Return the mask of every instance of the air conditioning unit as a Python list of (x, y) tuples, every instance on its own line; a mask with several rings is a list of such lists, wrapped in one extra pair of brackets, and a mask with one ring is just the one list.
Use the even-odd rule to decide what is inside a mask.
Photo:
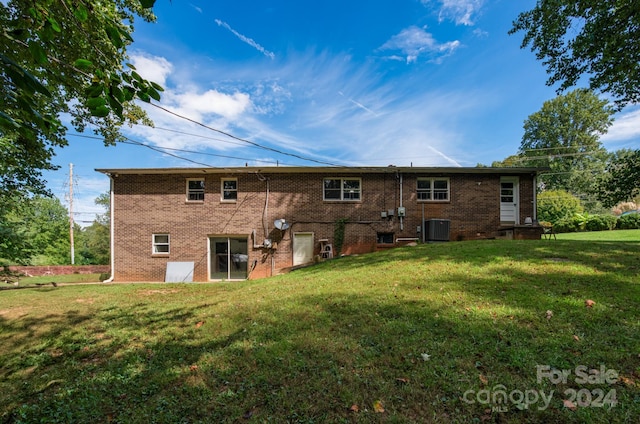
[(430, 219), (425, 221), (426, 237), (426, 241), (430, 242), (435, 241), (450, 241), (450, 220), (446, 219)]

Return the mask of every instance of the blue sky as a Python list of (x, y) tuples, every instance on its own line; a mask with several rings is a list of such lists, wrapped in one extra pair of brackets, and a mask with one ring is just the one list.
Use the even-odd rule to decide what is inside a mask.
[[(69, 146), (58, 151), (55, 161), (62, 169), (45, 175), (52, 192), (68, 203), (69, 163), (74, 163), (74, 208), (77, 221), (91, 221), (99, 208), (92, 204), (96, 196), (108, 190), (108, 178), (93, 171), (97, 168), (216, 166), (272, 166), (333, 164), (355, 166), (473, 166), (499, 160), (518, 152), (524, 120), (556, 95), (554, 87), (547, 87), (545, 70), (528, 49), (520, 49), (522, 36), (506, 34), (519, 13), (534, 7), (534, 0), (350, 0), (313, 2), (276, 0), (248, 1), (157, 0), (154, 10), (159, 20), (151, 25), (138, 20), (129, 57), (141, 75), (166, 87), (160, 106), (190, 120), (178, 117), (158, 108), (145, 106), (156, 127), (135, 126), (123, 129), (127, 138), (150, 147), (128, 144), (105, 148), (101, 140), (76, 136), (72, 129), (69, 133)], [(629, 107), (617, 115), (614, 125), (602, 140), (608, 150), (640, 147), (640, 107)], [(253, 144), (228, 137), (224, 132)]]

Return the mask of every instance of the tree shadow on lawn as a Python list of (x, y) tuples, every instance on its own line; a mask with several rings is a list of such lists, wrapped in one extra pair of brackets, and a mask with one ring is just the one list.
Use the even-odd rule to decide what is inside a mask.
[[(516, 314), (518, 300), (506, 298), (507, 310), (481, 305), (487, 291), (474, 292), (471, 286), (467, 297), (429, 297), (422, 288), (389, 285), (358, 294), (340, 287), (290, 297), (285, 308), (277, 297), (244, 303), (241, 307), (227, 307), (202, 299), (185, 308), (168, 303), (161, 309), (152, 302), (136, 302), (118, 307), (93, 308), (89, 313), (46, 315), (46, 332), (32, 334), (43, 342), (30, 345), (25, 337), (3, 358), (9, 365), (2, 391), (15, 393), (2, 410), (4, 422), (264, 422), (467, 422), (478, 420), (508, 422), (622, 422), (627, 414), (640, 412), (631, 399), (639, 392), (617, 384), (621, 405), (611, 410), (585, 408), (570, 412), (557, 394), (547, 410), (521, 410), (509, 403), (507, 413), (486, 413), (493, 405), (463, 401), (466, 390), (477, 392), (502, 384), (509, 390), (558, 390), (565, 387), (536, 382), (536, 365), (597, 365), (604, 350), (610, 351), (606, 361), (626, 358), (627, 345), (617, 354), (607, 340), (590, 340), (588, 345), (576, 345), (565, 326), (557, 327), (526, 305)], [(23, 320), (1, 319), (0, 324), (8, 340), (37, 323), (38, 317), (27, 317)], [(599, 335), (610, 322), (605, 312), (593, 309), (590, 323)], [(634, 340), (638, 330), (637, 325), (616, 330), (619, 336)], [(374, 406), (378, 400), (386, 412), (375, 412)], [(34, 364), (27, 358), (50, 357)], [(567, 312), (566, 321), (582, 321)], [(478, 287), (488, 281), (476, 281)]]

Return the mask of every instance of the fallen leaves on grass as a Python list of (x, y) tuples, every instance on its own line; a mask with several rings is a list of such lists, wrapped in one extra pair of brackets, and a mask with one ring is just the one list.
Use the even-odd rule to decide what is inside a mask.
[(204, 321), (199, 321), (196, 325), (195, 324), (196, 328), (200, 328), (204, 323)]
[(586, 300), (585, 301), (585, 306), (588, 308), (592, 308), (596, 303), (595, 301), (588, 299)]
[(621, 382), (627, 386), (634, 387), (640, 387), (640, 383), (635, 381), (633, 378), (631, 378), (621, 375), (619, 378)]
[(479, 374), (479, 380), (481, 381), (483, 385), (487, 385), (488, 384), (488, 380), (487, 377), (482, 374)]
[(422, 353), (421, 356), (424, 361), (426, 361), (430, 360), (431, 355), (426, 353)]
[(573, 339), (576, 341), (580, 341), (580, 340), (579, 336), (575, 335), (573, 335)]
[(357, 404), (353, 404), (349, 409), (350, 412), (357, 413), (359, 412), (359, 406)]
[(569, 409), (573, 411), (575, 411), (577, 408), (575, 404), (571, 401), (567, 399), (564, 399), (563, 402), (564, 406)]
[(373, 404), (373, 408), (374, 412), (379, 413), (384, 413), (385, 411), (382, 401), (378, 400), (376, 400)]
[(546, 319), (549, 320), (550, 320), (553, 315), (553, 312), (551, 310), (547, 310), (546, 313)]

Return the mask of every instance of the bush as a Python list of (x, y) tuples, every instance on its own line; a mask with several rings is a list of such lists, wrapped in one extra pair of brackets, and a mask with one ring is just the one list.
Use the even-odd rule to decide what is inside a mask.
[(609, 215), (592, 215), (587, 217), (585, 224), (585, 229), (588, 231), (599, 231), (612, 230), (616, 227), (617, 219), (615, 216)]
[(578, 232), (584, 230), (581, 226), (582, 221), (583, 221), (582, 217), (575, 216), (563, 219), (557, 222), (554, 226), (554, 231), (558, 233)]
[(540, 193), (537, 198), (537, 216), (540, 221), (547, 221), (551, 222), (555, 225), (561, 221), (570, 219), (575, 215), (583, 212), (583, 208), (578, 198), (563, 190), (551, 190)]
[(617, 223), (617, 229), (640, 229), (640, 214), (630, 214), (619, 217)]

